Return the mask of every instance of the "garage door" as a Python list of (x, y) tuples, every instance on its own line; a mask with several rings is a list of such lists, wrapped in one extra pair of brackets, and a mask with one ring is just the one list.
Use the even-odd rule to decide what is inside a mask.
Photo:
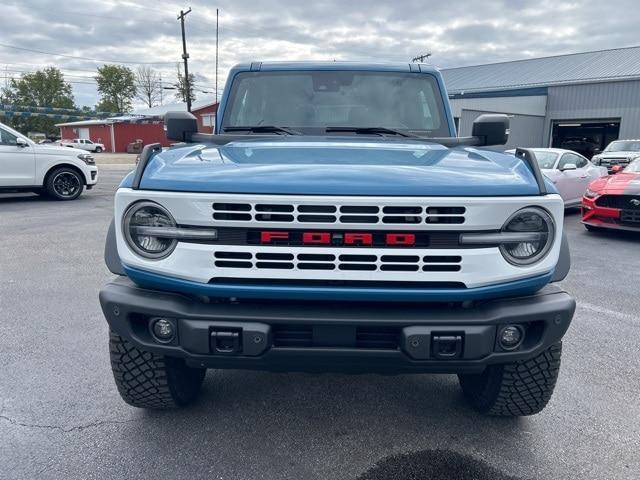
[(78, 138), (90, 140), (90, 132), (89, 128), (78, 128)]
[(562, 148), (575, 151), (590, 159), (597, 151), (601, 151), (612, 141), (618, 139), (620, 127), (620, 119), (596, 121), (554, 121), (552, 124), (552, 147), (557, 148)]

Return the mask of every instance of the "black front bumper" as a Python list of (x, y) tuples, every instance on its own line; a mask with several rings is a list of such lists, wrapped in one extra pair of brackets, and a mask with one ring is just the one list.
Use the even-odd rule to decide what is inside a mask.
[[(465, 373), (482, 371), (487, 365), (528, 359), (562, 339), (575, 312), (575, 301), (565, 292), (550, 285), (532, 296), (495, 300), (466, 307), (459, 305), (397, 304), (372, 304), (337, 302), (273, 302), (265, 301), (213, 303), (173, 293), (139, 288), (123, 276), (105, 286), (100, 293), (101, 306), (111, 329), (141, 349), (165, 355), (185, 358), (189, 365), (209, 368), (250, 369), (288, 371), (341, 371), (397, 373), (410, 372)], [(516, 324), (525, 332), (524, 340), (517, 348), (508, 351), (501, 347), (497, 337), (502, 327)], [(175, 338), (165, 344), (154, 338), (150, 324), (155, 317), (167, 318), (177, 329)]]

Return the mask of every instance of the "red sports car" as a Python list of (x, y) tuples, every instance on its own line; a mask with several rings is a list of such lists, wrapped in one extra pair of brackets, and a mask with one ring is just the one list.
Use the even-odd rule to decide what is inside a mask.
[(590, 183), (582, 199), (582, 222), (588, 230), (597, 230), (601, 228), (607, 228), (625, 230), (640, 231), (640, 159), (636, 159), (624, 169), (618, 165), (613, 168), (613, 175), (600, 178)]

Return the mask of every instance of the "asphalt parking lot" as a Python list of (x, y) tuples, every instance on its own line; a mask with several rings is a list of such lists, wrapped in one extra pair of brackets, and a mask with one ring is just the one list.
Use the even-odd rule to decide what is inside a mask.
[(103, 241), (111, 216), (113, 192), (127, 169), (117, 165), (102, 168), (100, 185), (75, 202), (58, 203), (30, 195), (0, 195), (0, 479), (96, 478), (337, 479), (445, 479), (636, 479), (640, 477), (640, 298), (640, 236), (627, 234), (591, 234), (581, 226), (577, 212), (569, 212), (565, 222), (572, 249), (573, 269), (563, 286), (579, 300), (575, 320), (565, 340), (562, 369), (556, 392), (548, 408), (537, 416), (521, 419), (485, 418), (466, 407), (454, 376), (406, 376), (278, 374), (238, 371), (208, 372), (201, 399), (186, 411), (150, 412), (128, 407), (118, 396), (109, 367), (107, 328), (96, 299), (99, 288), (112, 277), (102, 262)]

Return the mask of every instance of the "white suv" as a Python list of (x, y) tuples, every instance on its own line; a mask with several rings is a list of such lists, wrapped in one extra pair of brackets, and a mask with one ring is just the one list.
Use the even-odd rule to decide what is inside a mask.
[(94, 142), (90, 140), (86, 139), (74, 139), (70, 141), (63, 141), (62, 145), (66, 147), (71, 147), (89, 151), (97, 153), (102, 153), (105, 149), (104, 144)]
[(72, 200), (78, 198), (85, 187), (90, 190), (98, 181), (98, 169), (92, 156), (86, 152), (80, 149), (48, 145), (39, 145), (0, 122), (0, 191), (33, 191), (39, 193), (43, 192), (58, 200)]

